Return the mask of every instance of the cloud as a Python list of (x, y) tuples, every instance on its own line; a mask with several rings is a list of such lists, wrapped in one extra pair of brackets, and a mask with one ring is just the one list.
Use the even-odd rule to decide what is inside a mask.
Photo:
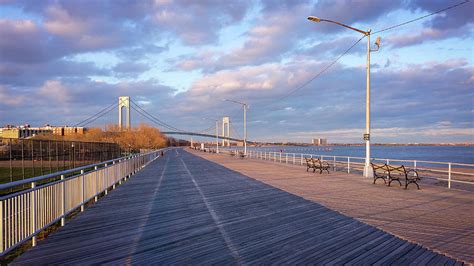
[(244, 1), (221, 1), (217, 0), (197, 1), (191, 1), (182, 0), (178, 1), (155, 1), (154, 5), (153, 21), (162, 28), (175, 34), (184, 42), (191, 45), (200, 45), (218, 42), (218, 31), (224, 27), (234, 24), (242, 20), (249, 7), (250, 2)]
[(60, 81), (56, 80), (47, 80), (39, 90), (39, 95), (46, 97), (48, 100), (54, 99), (54, 101), (58, 101), (58, 99), (61, 104), (65, 105), (69, 104), (72, 99), (71, 95), (69, 94), (68, 90)]
[[(1, 85), (0, 86), (0, 106), (12, 106), (14, 107), (19, 106), (25, 104), (26, 100), (26, 99), (27, 98), (22, 95), (16, 95), (13, 89), (7, 86)], [(15, 95), (15, 97), (12, 97), (12, 95)]]
[(111, 71), (97, 67), (92, 62), (78, 62), (67, 60), (56, 60), (51, 62), (30, 64), (22, 63), (0, 63), (0, 83), (7, 84), (14, 86), (41, 86), (46, 80), (62, 78), (63, 79), (69, 79), (81, 77), (86, 77), (90, 75), (109, 75)]
[[(375, 142), (378, 140), (384, 142), (399, 142), (406, 143), (405, 140), (410, 139), (412, 143), (425, 139), (442, 138), (440, 137), (458, 138), (462, 139), (466, 142), (470, 142), (474, 133), (474, 128), (439, 127), (436, 123), (435, 125), (426, 126), (414, 128), (400, 127), (378, 128), (372, 128), (371, 133), (372, 137)], [(303, 142), (307, 142), (315, 136), (328, 139), (331, 143), (338, 142), (361, 142), (362, 137), (365, 132), (365, 128), (350, 128), (348, 129), (343, 129), (320, 131), (298, 132), (294, 132), (290, 133), (292, 138)]]
[(125, 77), (136, 77), (140, 75), (140, 74), (149, 70), (150, 66), (149, 65), (144, 63), (130, 62), (122, 62), (124, 63), (120, 63), (113, 67), (113, 70), (117, 75)]
[[(410, 33), (399, 34), (388, 38), (387, 42), (395, 47), (402, 47), (420, 44), (429, 41), (445, 39), (456, 37), (461, 38), (466, 38), (471, 36), (471, 30), (474, 23), (474, 18), (472, 14), (473, 2), (468, 2), (462, 5), (440, 13), (433, 16), (428, 19), (423, 23), (424, 27), (421, 31)], [(413, 0), (408, 2), (408, 8), (414, 11), (423, 11), (428, 13), (432, 13), (447, 7), (448, 3), (445, 1), (433, 1)]]

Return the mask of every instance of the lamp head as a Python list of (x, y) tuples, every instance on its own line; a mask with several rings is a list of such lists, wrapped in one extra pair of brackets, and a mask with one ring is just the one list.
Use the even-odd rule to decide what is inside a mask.
[(376, 46), (379, 47), (380, 47), (381, 39), (380, 37), (377, 37), (375, 43)]
[(313, 16), (309, 16), (307, 19), (314, 22), (319, 22), (322, 20), (320, 18)]

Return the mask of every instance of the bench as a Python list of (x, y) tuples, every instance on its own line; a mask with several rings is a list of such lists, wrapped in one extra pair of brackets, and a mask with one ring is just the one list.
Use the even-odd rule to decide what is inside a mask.
[(246, 157), (247, 156), (243, 153), (245, 152), (239, 152), (238, 155), (240, 159), (242, 159)]
[(382, 164), (377, 164), (371, 163), (373, 169), (374, 177), (374, 185), (376, 180), (380, 178), (384, 180), (385, 184), (388, 179), (388, 186), (390, 186), (393, 181), (397, 181), (402, 187), (402, 183), (401, 179), (405, 181), (405, 189), (407, 189), (409, 184), (415, 184), (417, 187), (417, 189), (420, 189), (418, 182), (422, 180), (418, 175), (417, 171), (413, 169), (408, 169), (403, 165), (397, 166), (385, 164), (381, 165)]
[(307, 171), (312, 168), (313, 169), (313, 173), (317, 170), (321, 171), (320, 172), (321, 175), (323, 171), (327, 171), (329, 175), (329, 170), (330, 166), (328, 162), (324, 161), (322, 161), (318, 158), (307, 158), (305, 157), (307, 167)]

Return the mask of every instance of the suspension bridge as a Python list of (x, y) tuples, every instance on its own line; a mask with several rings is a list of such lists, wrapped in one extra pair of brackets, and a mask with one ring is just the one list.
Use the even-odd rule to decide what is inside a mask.
[[(239, 136), (239, 133), (235, 129), (230, 121), (229, 117), (222, 117), (222, 134), (210, 133), (214, 131), (219, 132), (218, 124), (197, 132), (193, 132), (188, 130), (184, 130), (173, 126), (147, 111), (132, 99), (128, 96), (121, 96), (116, 103), (111, 104), (98, 112), (73, 125), (75, 127), (80, 126), (84, 127), (94, 122), (108, 114), (118, 110), (118, 124), (120, 129), (130, 128), (132, 124), (132, 110), (145, 119), (158, 127), (163, 135), (173, 135), (192, 136), (208, 138), (217, 138), (224, 140), (239, 142), (243, 142), (247, 140), (240, 138), (230, 136)], [(230, 146), (229, 141), (227, 145)], [(225, 129), (227, 125), (227, 131)]]

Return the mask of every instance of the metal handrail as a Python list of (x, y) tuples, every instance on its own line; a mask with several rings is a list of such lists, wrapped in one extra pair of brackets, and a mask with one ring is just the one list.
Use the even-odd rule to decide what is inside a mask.
[[(30, 184), (29, 188), (0, 197), (0, 252), (2, 256), (31, 239), (32, 245), (36, 246), (36, 236), (42, 231), (60, 221), (64, 227), (67, 215), (78, 209), (83, 212), (88, 201), (93, 200), (97, 201), (100, 195), (107, 194), (111, 190), (129, 178), (148, 164), (159, 157), (161, 152), (168, 149), (162, 149), (156, 151), (124, 157), (41, 176), (1, 185), (0, 189), (6, 189), (25, 184)], [(36, 183), (56, 177), (61, 178), (42, 184)], [(81, 174), (66, 177), (67, 174), (77, 173)], [(84, 170), (93, 168), (93, 170), (86, 172)]]
[[(447, 178), (432, 176), (427, 176), (425, 177), (437, 180), (446, 181), (448, 185), (448, 188), (451, 188), (451, 183), (457, 183), (474, 185), (474, 181), (456, 180), (451, 177), (454, 175), (470, 177), (474, 176), (474, 173), (455, 171), (451, 168), (460, 166), (464, 168), (469, 167), (474, 168), (474, 164), (442, 162), (434, 161), (415, 160), (393, 159), (372, 158), (372, 160), (387, 162), (385, 163), (402, 162), (411, 163), (413, 168), (418, 170), (441, 174), (448, 174)], [(299, 164), (303, 165), (303, 157), (317, 157), (328, 160), (334, 164), (334, 169), (336, 169), (336, 163), (340, 168), (341, 164), (350, 174), (351, 166), (358, 165), (356, 166), (364, 165), (364, 162), (358, 162), (353, 160), (365, 161), (365, 158), (361, 157), (340, 156), (315, 154), (297, 153), (292, 153), (273, 151), (265, 151), (256, 150), (252, 151), (248, 151), (250, 158), (254, 157), (258, 159), (268, 160), (288, 163), (292, 161), (291, 163), (296, 164), (296, 157), (298, 157)], [(421, 166), (418, 164), (428, 164), (443, 165), (447, 167), (447, 170), (445, 169), (428, 168), (425, 166)], [(287, 158), (292, 156), (294, 157), (291, 161)], [(336, 160), (338, 159), (343, 159), (343, 161)], [(237, 150), (231, 149), (229, 149), (235, 151)]]
[(30, 184), (32, 182), (37, 182), (62, 175), (66, 175), (72, 173), (87, 169), (97, 166), (99, 166), (131, 158), (136, 155), (129, 155), (131, 156), (127, 156), (114, 159), (94, 164), (79, 167), (52, 173), (40, 176), (30, 178), (11, 182), (2, 184), (0, 184), (0, 190), (8, 189), (14, 187), (26, 184)]

